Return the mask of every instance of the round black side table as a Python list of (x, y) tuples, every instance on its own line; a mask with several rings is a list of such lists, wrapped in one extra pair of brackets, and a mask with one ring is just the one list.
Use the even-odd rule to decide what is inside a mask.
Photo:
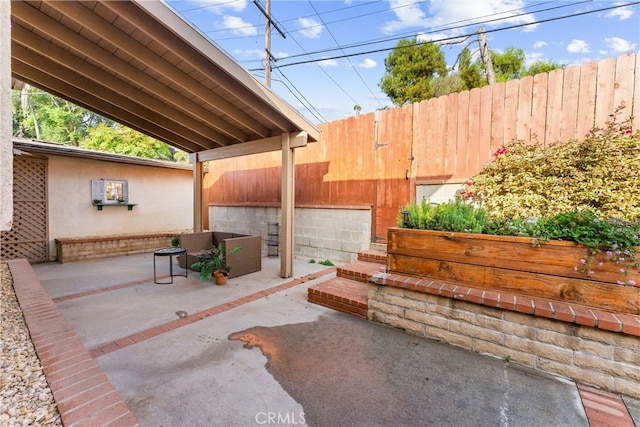
[[(179, 247), (167, 247), (165, 248), (161, 248), (154, 251), (154, 283), (159, 284), (172, 284), (174, 275), (173, 272), (173, 264), (172, 260), (173, 256), (181, 255), (184, 254), (187, 258), (187, 252), (185, 248)], [(169, 257), (170, 282), (158, 282), (156, 276), (156, 257)], [(188, 277), (188, 270), (189, 269), (185, 268), (184, 277)]]

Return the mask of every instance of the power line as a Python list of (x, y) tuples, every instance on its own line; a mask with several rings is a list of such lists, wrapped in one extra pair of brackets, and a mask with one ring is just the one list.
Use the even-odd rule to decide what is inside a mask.
[[(483, 21), (477, 21), (470, 24), (454, 26), (448, 26), (451, 25), (469, 21), (494, 15), (488, 15), (452, 22), (452, 23), (436, 27), (430, 31), (421, 33), (421, 34), (432, 34), (438, 32), (446, 32), (461, 28), (465, 28), (471, 25), (484, 25), (493, 22), (509, 19), (534, 13), (538, 13), (577, 5), (590, 2), (593, 0), (586, 0), (534, 11), (498, 18), (491, 19)], [(387, 38), (375, 39), (370, 41), (355, 43), (348, 45), (341, 46), (340, 50), (343, 49), (348, 49), (399, 40), (406, 38), (401, 35)], [(312, 52), (314, 54), (324, 53), (339, 50), (336, 48), (329, 48)], [(288, 55), (287, 58), (288, 59), (304, 56), (304, 54)], [(416, 32), (404, 33), (406, 34), (414, 35)], [(507, 13), (511, 11), (506, 11), (502, 13)], [(534, 23), (530, 23), (532, 26)]]
[[(635, 2), (608, 7), (566, 15), (544, 19), (529, 23), (519, 24), (494, 29), (486, 30), (485, 33), (491, 33), (529, 26), (549, 22), (605, 11), (640, 4), (640, 0)], [(376, 53), (393, 50), (399, 47), (390, 47), (372, 50), (323, 58), (322, 60), (327, 60), (342, 59), (348, 57), (358, 56)], [(415, 43), (405, 47), (411, 47), (431, 43), (441, 43), (469, 37), (475, 35), (475, 32), (466, 34), (453, 36), (429, 41)], [(319, 61), (315, 59), (295, 62), (292, 63), (274, 66), (274, 68), (280, 68), (311, 63)], [(283, 60), (289, 59), (285, 57)]]
[[(381, 107), (382, 103), (377, 99), (375, 95), (371, 89), (350, 59), (351, 58), (346, 58), (353, 70), (357, 75), (360, 80), (372, 96), (374, 100), (375, 98)], [(337, 40), (327, 25), (325, 24), (327, 31), (338, 47), (340, 46)], [(319, 19), (324, 23), (323, 18), (317, 13), (317, 9), (315, 7), (311, 2), (311, 0), (307, 0), (309, 4), (316, 13)], [(356, 104), (360, 104), (357, 101)], [(345, 52), (341, 49), (343, 53)]]

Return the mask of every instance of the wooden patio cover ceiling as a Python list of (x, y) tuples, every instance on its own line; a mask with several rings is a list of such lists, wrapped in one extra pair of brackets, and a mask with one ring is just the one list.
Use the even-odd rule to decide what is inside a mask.
[(14, 77), (190, 153), (194, 153), (254, 141), (261, 141), (288, 133), (306, 132), (309, 143), (319, 139), (319, 131), (298, 113), (255, 79), (234, 61), (160, 1), (11, 1), (12, 39), (12, 73)]

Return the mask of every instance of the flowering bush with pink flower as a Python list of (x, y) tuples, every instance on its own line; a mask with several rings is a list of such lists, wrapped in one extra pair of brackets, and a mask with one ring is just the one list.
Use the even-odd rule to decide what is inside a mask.
[(459, 193), (461, 197), (483, 207), (492, 218), (513, 219), (537, 218), (548, 217), (563, 212), (590, 210), (600, 218), (616, 218), (629, 221), (640, 221), (640, 130), (632, 131), (630, 119), (618, 124), (615, 119), (623, 109), (618, 109), (604, 128), (595, 128), (582, 140), (574, 140), (545, 146), (518, 141), (507, 144), (495, 152), (495, 160), (486, 166), (482, 172), (463, 185)]

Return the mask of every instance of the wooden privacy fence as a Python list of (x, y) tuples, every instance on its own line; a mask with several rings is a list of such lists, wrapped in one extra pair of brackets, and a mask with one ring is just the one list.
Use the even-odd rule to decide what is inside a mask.
[(449, 181), (459, 182), (479, 172), (484, 165), (491, 161), (493, 153), (503, 144), (512, 140), (537, 141), (545, 145), (556, 142), (583, 138), (594, 126), (603, 126), (618, 106), (626, 106), (618, 120), (623, 120), (634, 114), (634, 130), (640, 127), (637, 100), (640, 100), (640, 55), (629, 53), (616, 58), (608, 58), (598, 62), (591, 62), (545, 73), (423, 101), (414, 105), (414, 148), (417, 161), (416, 176), (419, 182), (434, 183)]
[[(372, 240), (385, 240), (387, 228), (394, 225), (399, 208), (415, 198), (415, 185), (461, 183), (479, 172), (501, 145), (512, 140), (537, 141), (544, 144), (584, 137), (593, 126), (603, 126), (619, 105), (625, 105), (620, 121), (634, 115), (634, 129), (640, 128), (640, 54), (629, 53), (617, 57), (523, 78), (424, 101), (403, 107), (380, 111), (377, 118), (371, 113), (319, 125), (322, 132), (320, 141), (296, 152), (296, 205), (311, 207), (356, 207), (368, 206), (372, 208)], [(267, 153), (251, 156), (214, 161), (205, 180), (204, 205), (267, 206), (280, 206), (280, 153)]]

